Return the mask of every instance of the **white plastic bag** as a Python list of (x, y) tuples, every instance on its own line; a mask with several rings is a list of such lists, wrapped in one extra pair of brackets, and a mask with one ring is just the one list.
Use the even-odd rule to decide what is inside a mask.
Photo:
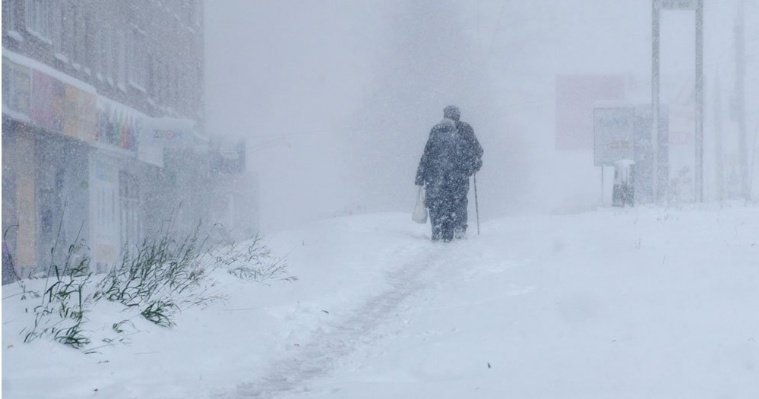
[(427, 210), (425, 204), (425, 190), (421, 185), (419, 188), (415, 209), (412, 216), (413, 221), (424, 225), (427, 221)]

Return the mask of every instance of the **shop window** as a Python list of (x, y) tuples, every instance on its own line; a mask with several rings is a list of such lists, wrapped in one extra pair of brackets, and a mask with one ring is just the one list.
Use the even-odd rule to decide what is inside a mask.
[(40, 229), (43, 234), (51, 234), (53, 231), (53, 217), (52, 210), (48, 209), (44, 209), (41, 213), (40, 222)]
[(125, 171), (119, 171), (119, 208), (121, 235), (121, 241), (122, 245), (133, 245), (139, 242), (140, 238), (141, 226), (139, 214), (140, 210), (140, 197), (138, 180), (135, 176), (130, 174)]

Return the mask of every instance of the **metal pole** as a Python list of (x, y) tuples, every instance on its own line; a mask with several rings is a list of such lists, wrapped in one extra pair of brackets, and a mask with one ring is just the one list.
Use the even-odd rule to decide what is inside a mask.
[(704, 82), (703, 71), (703, 0), (698, 0), (696, 11), (696, 55), (695, 64), (696, 66), (695, 83), (695, 160), (696, 166), (695, 170), (696, 192), (696, 201), (703, 202), (704, 196), (703, 169), (704, 171), (703, 152), (703, 113), (704, 105), (703, 86)]
[(722, 100), (722, 91), (719, 77), (719, 73), (717, 73), (715, 85), (714, 121), (715, 157), (716, 179), (716, 197), (719, 202), (724, 201), (724, 175), (723, 152), (722, 142), (723, 138)]
[(747, 130), (745, 112), (746, 95), (745, 94), (745, 76), (746, 68), (745, 45), (745, 32), (743, 11), (745, 5), (741, 2), (736, 20), (735, 33), (736, 63), (735, 95), (736, 99), (736, 114), (739, 130), (739, 163), (741, 179), (741, 193), (744, 199), (748, 200), (750, 196), (749, 187), (748, 150)]
[(660, 13), (658, 0), (652, 0), (652, 130), (651, 137), (653, 188), (654, 197), (655, 201), (659, 201), (661, 195), (659, 185), (659, 155), (658, 140), (660, 125), (660, 76), (659, 72), (660, 52)]
[(478, 196), (477, 185), (476, 172), (473, 176), (474, 191), (475, 197), (476, 222), (477, 224), (477, 231), (478, 237), (480, 234), (480, 222), (479, 215)]
[(600, 206), (604, 206), (605, 204), (605, 199), (604, 194), (605, 196), (605, 189), (604, 191), (605, 186), (604, 181), (604, 166), (601, 166), (601, 191), (600, 202)]

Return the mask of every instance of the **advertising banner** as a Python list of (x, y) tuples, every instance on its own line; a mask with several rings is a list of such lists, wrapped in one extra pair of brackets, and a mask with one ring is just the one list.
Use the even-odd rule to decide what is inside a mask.
[(31, 119), (34, 124), (51, 132), (64, 134), (70, 137), (89, 142), (95, 141), (95, 95), (87, 92), (40, 72), (35, 70), (32, 74), (32, 84)]
[(31, 115), (32, 121), (38, 126), (49, 131), (59, 133), (63, 133), (63, 103), (65, 95), (65, 91), (63, 83), (41, 72), (35, 70), (32, 74), (32, 92)]
[(98, 97), (97, 104), (97, 130), (96, 142), (113, 146), (130, 151), (137, 151), (138, 139), (140, 132), (143, 128), (144, 116), (136, 111), (115, 102), (106, 99), (102, 97)]
[(70, 85), (64, 85), (64, 95), (63, 128), (63, 132), (69, 136), (78, 138), (86, 142), (94, 142), (96, 138), (96, 113), (95, 96)]

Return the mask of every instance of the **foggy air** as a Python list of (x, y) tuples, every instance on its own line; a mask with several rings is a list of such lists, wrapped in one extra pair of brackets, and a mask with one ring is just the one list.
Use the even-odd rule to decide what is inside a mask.
[(131, 0), (3, 0), (2, 124), (3, 334), (2, 395), (9, 398), (255, 398), (752, 397), (759, 395), (759, 323), (755, 317), (759, 278), (759, 0), (335, 0)]

